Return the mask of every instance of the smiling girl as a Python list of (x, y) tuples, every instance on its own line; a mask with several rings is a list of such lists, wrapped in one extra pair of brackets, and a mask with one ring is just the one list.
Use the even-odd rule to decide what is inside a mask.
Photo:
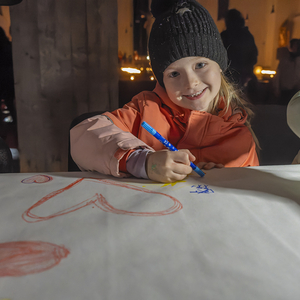
[[(170, 182), (183, 179), (192, 172), (190, 160), (205, 170), (217, 167), (241, 167), (258, 165), (255, 138), (249, 122), (250, 109), (224, 75), (227, 65), (227, 54), (214, 21), (204, 7), (194, 0), (152, 0), (151, 9), (155, 19), (149, 39), (149, 52), (152, 69), (157, 81), (154, 91), (144, 91), (136, 96), (122, 108), (112, 112), (107, 112), (84, 121), (71, 130), (71, 155), (81, 170), (89, 170), (120, 177), (131, 175), (162, 182)], [(180, 151), (174, 152), (166, 150), (162, 144), (140, 126), (143, 121), (147, 122)]]
[(171, 101), (179, 106), (192, 110), (211, 112), (214, 100), (219, 93), (221, 84), (221, 76), (220, 74), (222, 71), (216, 62), (204, 57), (184, 57), (171, 64), (163, 73), (163, 80), (166, 91)]

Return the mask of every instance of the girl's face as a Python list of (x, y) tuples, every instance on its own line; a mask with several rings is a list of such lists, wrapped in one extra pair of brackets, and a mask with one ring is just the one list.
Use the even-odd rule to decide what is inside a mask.
[(191, 110), (210, 112), (212, 108), (213, 101), (219, 92), (221, 84), (221, 70), (219, 66), (216, 62), (204, 57), (186, 57), (178, 60), (168, 66), (163, 75), (163, 80), (165, 87), (167, 93), (172, 102), (181, 107), (187, 108)]

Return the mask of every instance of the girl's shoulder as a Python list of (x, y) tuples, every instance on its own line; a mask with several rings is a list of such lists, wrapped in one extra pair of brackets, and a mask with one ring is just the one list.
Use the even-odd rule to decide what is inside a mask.
[(149, 91), (145, 90), (147, 91), (143, 91), (133, 97), (133, 100), (136, 99), (148, 101), (150, 100), (151, 101), (156, 101), (160, 99), (160, 97), (153, 91)]
[(141, 108), (145, 108), (145, 106), (152, 106), (154, 105), (161, 106), (162, 102), (161, 98), (153, 91), (143, 91), (133, 97), (132, 99), (127, 105), (131, 107)]

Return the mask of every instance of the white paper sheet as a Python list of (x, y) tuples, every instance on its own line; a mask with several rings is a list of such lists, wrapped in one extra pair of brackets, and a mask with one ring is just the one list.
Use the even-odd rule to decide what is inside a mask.
[(154, 183), (146, 180), (109, 178), (95, 173), (0, 174), (0, 299), (24, 300), (83, 299), (127, 300), (180, 299), (230, 300), (237, 299), (286, 299), (300, 299), (300, 165), (249, 168), (232, 168), (207, 171), (206, 177), (190, 176), (185, 180), (171, 184)]

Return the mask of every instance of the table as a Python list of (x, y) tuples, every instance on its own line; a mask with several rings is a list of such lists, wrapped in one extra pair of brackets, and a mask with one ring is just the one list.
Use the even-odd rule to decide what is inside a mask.
[(208, 171), (204, 178), (191, 175), (185, 180), (171, 184), (164, 184), (131, 178), (127, 179), (118, 179), (94, 173), (21, 173), (0, 175), (0, 299), (25, 300), (81, 299), (127, 300), (180, 299), (231, 300), (300, 299), (300, 165), (244, 168), (215, 169)]

